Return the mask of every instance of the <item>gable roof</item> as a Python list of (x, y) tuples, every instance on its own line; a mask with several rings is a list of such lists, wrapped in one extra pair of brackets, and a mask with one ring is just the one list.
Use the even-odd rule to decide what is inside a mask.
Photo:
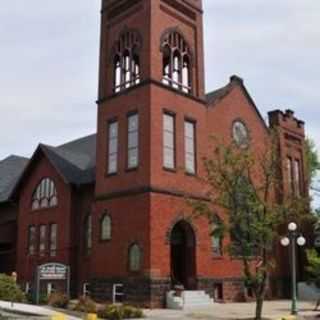
[(39, 145), (39, 149), (43, 152), (65, 181), (67, 183), (78, 185), (93, 183), (95, 180), (96, 152), (96, 133), (88, 136), (78, 139), (56, 147), (42, 144)]
[(28, 163), (29, 159), (15, 155), (11, 155), (0, 162), (0, 203), (9, 201), (10, 197), (15, 186), (21, 175)]
[(207, 107), (214, 107), (217, 102), (218, 102), (230, 93), (234, 87), (239, 86), (247, 99), (252, 106), (258, 117), (264, 128), (269, 132), (269, 129), (260, 112), (257, 106), (246, 87), (245, 87), (243, 79), (238, 76), (234, 75), (233, 74), (230, 78), (230, 82), (225, 86), (221, 88), (211, 92), (206, 95)]
[(41, 145), (41, 147), (51, 162), (68, 183), (79, 185), (84, 184), (93, 183), (95, 180), (96, 152), (96, 133), (88, 136), (78, 139), (56, 147)]
[(232, 88), (231, 83), (230, 83), (223, 87), (208, 93), (207, 95), (206, 93), (206, 99), (207, 105), (209, 105), (213, 104), (224, 97), (224, 96), (228, 94)]
[(23, 172), (16, 181), (12, 189), (10, 196), (12, 196), (18, 189), (25, 177), (31, 169), (40, 153), (44, 154), (45, 156), (61, 176), (66, 183), (77, 185), (81, 185), (94, 183), (95, 179), (96, 151), (96, 133), (88, 136), (78, 139), (56, 147), (42, 144), (39, 145), (27, 165), (24, 169)]

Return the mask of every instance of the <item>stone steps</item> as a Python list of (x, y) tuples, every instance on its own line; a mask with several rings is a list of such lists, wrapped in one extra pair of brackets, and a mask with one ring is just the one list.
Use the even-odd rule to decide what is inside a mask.
[(213, 305), (214, 301), (204, 291), (183, 291), (180, 298), (174, 295), (174, 291), (169, 291), (167, 294), (167, 308), (170, 309), (180, 310), (187, 309), (206, 307)]

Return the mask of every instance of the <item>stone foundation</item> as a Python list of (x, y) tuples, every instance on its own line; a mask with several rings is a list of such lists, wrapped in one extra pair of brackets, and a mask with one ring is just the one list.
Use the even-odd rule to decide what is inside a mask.
[(124, 278), (119, 278), (116, 277), (112, 278), (99, 278), (91, 280), (91, 295), (95, 300), (103, 302), (111, 303), (113, 298), (113, 288), (114, 284), (123, 284), (123, 302), (125, 303), (142, 307), (153, 308), (161, 308), (165, 307), (165, 302), (166, 292), (171, 289), (170, 279), (152, 279), (144, 277), (130, 278), (132, 277)]
[(247, 296), (243, 281), (242, 279), (234, 278), (236, 279), (228, 278), (224, 279), (206, 278), (198, 278), (198, 289), (203, 290), (213, 298), (217, 302), (241, 302), (247, 300)]
[[(125, 303), (148, 308), (165, 308), (166, 293), (171, 289), (171, 283), (169, 278), (163, 278), (159, 279), (143, 277), (132, 277), (124, 278), (114, 277), (112, 278), (97, 278), (91, 280), (91, 295), (95, 300), (108, 303), (112, 303), (113, 293), (113, 284), (123, 284), (123, 302)], [(198, 290), (204, 290), (212, 298), (217, 302), (241, 302), (253, 300), (252, 294), (244, 285), (242, 278), (225, 278), (221, 279), (215, 278), (204, 278), (198, 278)], [(281, 298), (286, 296), (284, 290), (287, 279), (273, 278), (266, 298)]]

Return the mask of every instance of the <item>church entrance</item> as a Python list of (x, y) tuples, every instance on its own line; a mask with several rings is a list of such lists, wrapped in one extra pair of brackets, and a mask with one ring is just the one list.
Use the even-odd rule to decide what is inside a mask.
[(190, 224), (185, 221), (181, 221), (176, 224), (172, 230), (170, 242), (171, 244), (171, 277), (172, 285), (183, 285), (186, 290), (197, 290), (196, 267), (196, 241), (194, 232)]

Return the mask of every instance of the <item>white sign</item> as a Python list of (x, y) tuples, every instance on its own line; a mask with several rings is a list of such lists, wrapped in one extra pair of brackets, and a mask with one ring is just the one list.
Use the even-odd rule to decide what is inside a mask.
[(39, 267), (39, 280), (66, 280), (67, 278), (68, 269), (66, 265), (54, 263), (50, 263), (40, 266)]

